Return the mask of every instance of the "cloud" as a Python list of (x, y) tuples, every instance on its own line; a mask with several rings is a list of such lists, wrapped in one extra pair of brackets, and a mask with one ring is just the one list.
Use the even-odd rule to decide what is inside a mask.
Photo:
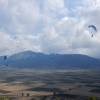
[[(100, 1), (98, 0), (86, 0), (88, 1), (80, 0), (74, 0), (76, 1), (70, 0), (52, 0), (54, 1), (48, 0), (31, 0), (29, 1), (25, 0), (21, 0), (20, 2), (17, 0), (0, 0), (0, 55), (4, 55), (6, 54), (10, 55), (19, 52), (26, 50), (31, 50), (36, 52), (51, 53), (49, 52), (64, 53), (77, 53), (84, 54), (95, 57), (100, 57), (99, 51), (100, 47), (100, 39), (99, 41), (100, 35), (100, 30), (99, 32), (100, 27), (99, 23), (100, 17)], [(90, 26), (91, 24), (95, 25), (99, 31), (95, 32), (92, 28), (88, 28), (89, 24)], [(21, 39), (18, 44), (14, 39), (15, 35), (21, 38)], [(95, 36), (91, 37), (92, 33)]]

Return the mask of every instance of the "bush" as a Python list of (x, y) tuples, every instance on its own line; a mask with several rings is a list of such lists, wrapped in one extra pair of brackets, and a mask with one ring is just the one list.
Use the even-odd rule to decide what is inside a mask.
[(53, 92), (54, 97), (56, 94), (56, 92)]
[(89, 96), (88, 100), (95, 100), (97, 99), (93, 96)]
[(27, 96), (28, 97), (31, 95), (28, 93)]
[(0, 100), (13, 100), (11, 98), (1, 97), (0, 96)]
[(31, 98), (33, 99), (29, 99), (32, 100), (39, 100), (36, 98)]
[(79, 87), (82, 87), (80, 84)]

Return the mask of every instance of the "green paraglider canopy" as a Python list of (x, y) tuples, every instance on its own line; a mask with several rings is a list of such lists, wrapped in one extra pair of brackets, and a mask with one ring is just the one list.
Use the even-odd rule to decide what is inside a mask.
[(21, 38), (16, 36), (16, 37), (13, 38), (15, 39), (21, 39)]
[(22, 39), (21, 38), (16, 36), (16, 37), (13, 38), (16, 40), (17, 44), (20, 42), (18, 41)]

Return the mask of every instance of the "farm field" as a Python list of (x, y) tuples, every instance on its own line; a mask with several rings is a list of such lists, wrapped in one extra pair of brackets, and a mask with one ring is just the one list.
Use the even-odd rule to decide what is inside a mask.
[[(13, 98), (15, 100), (31, 100), (32, 98), (36, 98), (38, 99), (44, 97), (46, 97), (47, 100), (50, 100), (55, 97), (59, 100), (63, 98), (64, 99), (71, 99), (86, 98), (91, 95), (96, 96), (94, 97), (100, 98), (100, 71), (98, 70), (66, 70), (50, 71), (46, 71), (28, 70), (12, 70), (14, 71), (6, 70), (0, 70), (0, 96), (9, 97)], [(30, 95), (27, 97), (28, 92)], [(22, 95), (23, 92), (23, 97)], [(55, 96), (54, 94), (55, 92)]]

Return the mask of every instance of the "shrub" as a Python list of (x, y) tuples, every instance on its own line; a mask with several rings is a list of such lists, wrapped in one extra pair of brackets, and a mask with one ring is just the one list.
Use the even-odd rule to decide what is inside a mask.
[(95, 100), (97, 99), (93, 96), (89, 96), (88, 100)]

